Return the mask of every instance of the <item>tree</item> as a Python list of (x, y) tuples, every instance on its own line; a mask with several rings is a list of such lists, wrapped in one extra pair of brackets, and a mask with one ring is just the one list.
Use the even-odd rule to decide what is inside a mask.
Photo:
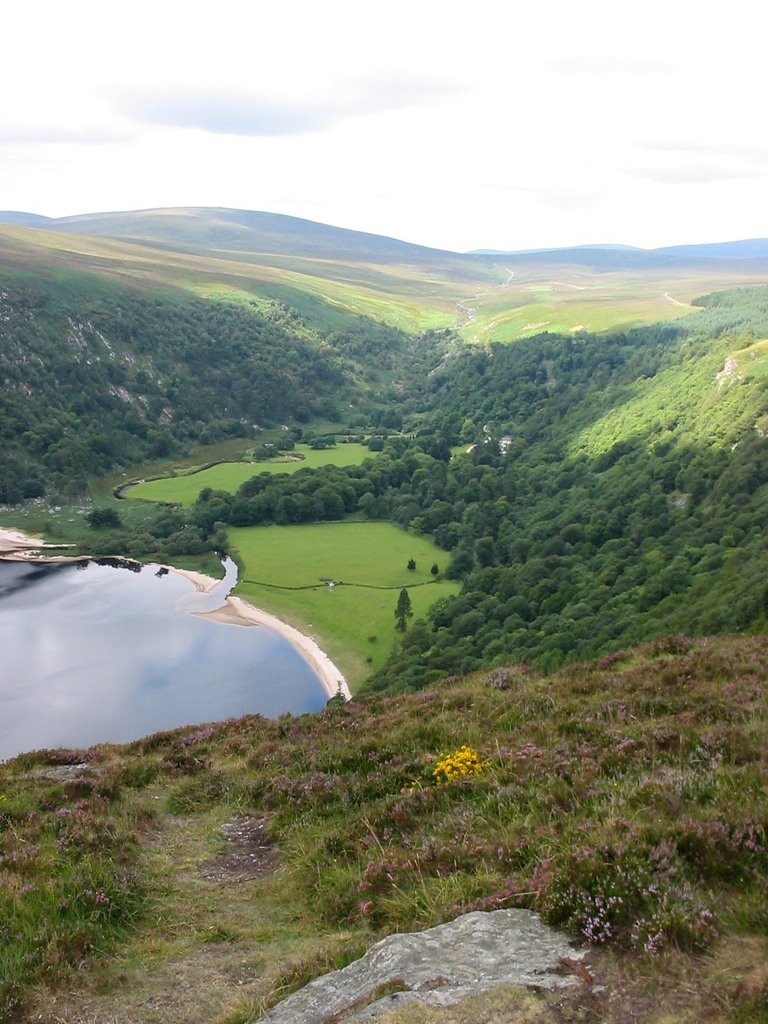
[(395, 628), (405, 633), (407, 626), (407, 619), (413, 616), (411, 601), (407, 589), (403, 588), (400, 592), (394, 615), (396, 620), (396, 624)]
[(336, 445), (336, 439), (335, 435), (317, 436), (307, 443), (314, 450), (323, 450), (337, 446)]
[(437, 564), (438, 563), (433, 563), (430, 570), (431, 574), (435, 577), (439, 574), (439, 568)]
[(416, 567), (416, 563), (414, 559), (410, 558), (408, 561), (407, 566), (408, 571), (412, 571), (411, 572), (415, 571)]
[(96, 529), (108, 527), (109, 528), (118, 528), (122, 525), (118, 514), (114, 509), (108, 508), (99, 508), (94, 510), (85, 516), (86, 520), (92, 528)]

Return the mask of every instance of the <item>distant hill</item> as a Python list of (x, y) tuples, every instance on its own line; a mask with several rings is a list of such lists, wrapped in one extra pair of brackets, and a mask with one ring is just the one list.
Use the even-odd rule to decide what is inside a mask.
[(491, 256), (516, 256), (543, 253), (560, 253), (575, 250), (579, 251), (584, 250), (626, 251), (643, 252), (639, 247), (619, 244), (605, 244), (595, 243), (564, 248), (560, 247), (537, 249), (516, 250), (482, 249), (473, 250), (467, 255)]
[(655, 266), (703, 260), (768, 260), (768, 238), (660, 247), (651, 250), (622, 244), (605, 243), (518, 250), (480, 249), (465, 253), (438, 249), (371, 233), (342, 228), (302, 218), (266, 212), (212, 207), (180, 207), (85, 214), (56, 219), (21, 211), (0, 211), (0, 223), (72, 234), (147, 241), (188, 251), (268, 254), (293, 257), (452, 267), (474, 267), (488, 259), (570, 262), (597, 267)]
[(768, 282), (768, 241), (759, 239), (647, 250), (609, 243), (540, 250), (457, 253), (290, 216), (259, 211), (188, 207), (99, 213), (53, 219), (18, 211), (0, 212), (0, 261), (6, 265), (57, 273), (75, 268), (139, 287), (179, 288), (199, 295), (276, 301), (293, 309), (307, 323), (322, 331), (344, 329), (351, 318), (366, 317), (414, 334), (453, 327), (469, 342), (513, 341), (542, 331), (571, 333), (625, 329), (639, 324), (676, 319), (690, 311), (692, 301), (710, 292)]
[(559, 262), (575, 264), (602, 269), (680, 267), (694, 265), (698, 263), (726, 263), (733, 260), (748, 261), (768, 261), (768, 239), (752, 239), (740, 241), (684, 245), (647, 249), (624, 245), (602, 244), (503, 252), (498, 250), (477, 250), (470, 254), (482, 258), (503, 259), (508, 262), (541, 263)]
[(401, 241), (393, 238), (333, 226), (300, 218), (266, 212), (218, 208), (163, 208), (147, 210), (99, 213), (52, 219), (24, 213), (0, 213), (0, 223), (43, 228), (48, 231), (149, 241), (186, 249), (243, 253), (266, 253), (296, 257), (371, 261), (381, 263), (439, 263), (460, 264), (471, 257)]
[(768, 238), (759, 238), (739, 241), (693, 245), (685, 245), (666, 247), (655, 250), (656, 253), (700, 259), (768, 259)]
[(27, 227), (35, 227), (44, 228), (49, 227), (52, 222), (51, 218), (36, 214), (19, 211), (0, 211), (0, 223), (14, 226)]

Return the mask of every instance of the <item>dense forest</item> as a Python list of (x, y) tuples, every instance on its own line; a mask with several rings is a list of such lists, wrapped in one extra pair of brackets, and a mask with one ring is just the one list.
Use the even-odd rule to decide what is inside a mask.
[(94, 536), (94, 546), (142, 557), (193, 555), (226, 545), (226, 527), (338, 520), (350, 516), (393, 521), (409, 531), (431, 536), (451, 557), (445, 574), (463, 583), (460, 595), (434, 605), (427, 621), (410, 622), (386, 667), (367, 684), (372, 689), (417, 689), (438, 678), (512, 660), (549, 672), (577, 658), (600, 656), (643, 640), (676, 632), (703, 634), (753, 629), (764, 624), (768, 607), (766, 517), (768, 471), (768, 288), (731, 291), (702, 298), (698, 312), (678, 322), (605, 335), (544, 334), (509, 345), (463, 347), (446, 331), (414, 338), (362, 319), (322, 337), (283, 305), (195, 300), (169, 292), (131, 291), (79, 275), (42, 280), (6, 273), (1, 291), (0, 500), (9, 504), (51, 489), (63, 495), (82, 493), (93, 476), (225, 437), (254, 438), (254, 426), (334, 419), (371, 436), (371, 458), (361, 466), (302, 470), (290, 476), (258, 472), (234, 494), (205, 490), (190, 510), (161, 509), (137, 531)]
[[(574, 659), (599, 655), (653, 637), (677, 632), (701, 634), (745, 630), (764, 624), (768, 600), (765, 486), (768, 482), (768, 389), (763, 338), (768, 334), (768, 288), (713, 296), (704, 301), (700, 312), (675, 326), (648, 327), (606, 337), (544, 335), (511, 345), (461, 352), (430, 376), (425, 413), (412, 435), (389, 438), (380, 454), (358, 467), (303, 470), (289, 477), (258, 473), (234, 495), (206, 490), (187, 516), (200, 538), (223, 537), (223, 526), (319, 521), (351, 515), (391, 520), (412, 531), (429, 535), (452, 556), (446, 574), (464, 582), (460, 595), (433, 605), (428, 621), (411, 625), (386, 668), (368, 683), (374, 689), (414, 689), (447, 674), (466, 673), (482, 665), (527, 662), (548, 671)], [(450, 448), (460, 443), (468, 450), (452, 457)]]
[(118, 288), (91, 275), (77, 274), (42, 277), (3, 270), (0, 280), (0, 503), (10, 504), (48, 492), (69, 496), (86, 493), (89, 478), (146, 460), (179, 453), (191, 445), (210, 443), (229, 437), (254, 438), (254, 427), (355, 416), (363, 423), (386, 421), (390, 427), (398, 426), (398, 416), (385, 415), (395, 399), (408, 405), (413, 389), (405, 365), (422, 357), (409, 337), (382, 325), (350, 320), (348, 328), (325, 337), (307, 327), (286, 307), (275, 303), (205, 301), (174, 292)]

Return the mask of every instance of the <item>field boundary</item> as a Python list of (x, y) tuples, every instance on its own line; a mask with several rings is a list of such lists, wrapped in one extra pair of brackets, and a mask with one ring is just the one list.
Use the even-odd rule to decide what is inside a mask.
[(421, 587), (429, 586), (442, 581), (430, 580), (412, 583), (387, 585), (379, 585), (331, 580), (314, 584), (295, 586), (281, 585), (253, 579), (243, 576), (238, 582), (248, 583), (270, 589), (292, 591), (322, 590), (327, 587), (328, 582), (332, 582), (335, 588), (344, 587), (350, 587), (373, 590), (392, 591), (404, 589), (415, 589)]

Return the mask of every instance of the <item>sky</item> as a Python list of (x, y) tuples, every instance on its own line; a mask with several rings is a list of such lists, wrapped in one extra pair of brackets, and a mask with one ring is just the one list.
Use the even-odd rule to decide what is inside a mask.
[(216, 206), (282, 213), (456, 251), (488, 248), (505, 250), (616, 242), (645, 247), (768, 236), (768, 133), (765, 49), (768, 9), (752, 0), (709, 5), (688, 0), (579, 0), (476, 0), (461, 4), (443, 0), (282, 0), (222, 0), (206, 5), (175, 0), (37, 1), (4, 7), (0, 118), (0, 208), (57, 217), (92, 212), (180, 206)]

